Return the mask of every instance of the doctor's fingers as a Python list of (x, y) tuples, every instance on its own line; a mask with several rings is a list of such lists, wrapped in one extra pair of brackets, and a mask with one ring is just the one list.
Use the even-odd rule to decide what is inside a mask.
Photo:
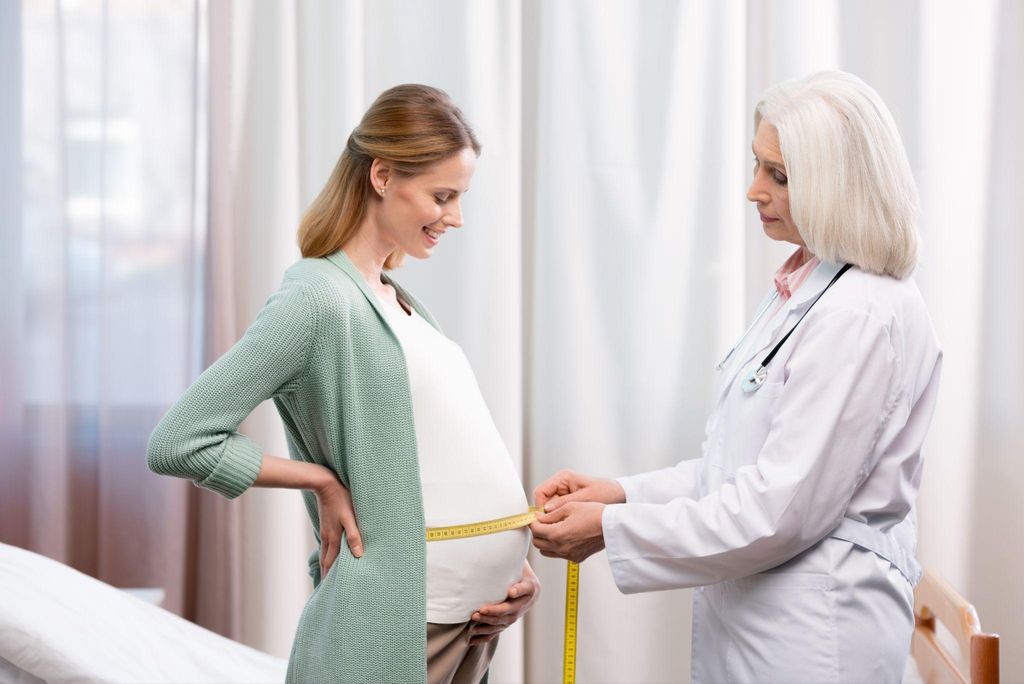
[[(553, 510), (546, 512), (542, 510), (536, 513), (536, 524), (544, 525), (550, 527), (559, 523), (566, 519), (571, 514), (574, 507), (574, 502), (568, 501)], [(547, 535), (550, 535), (550, 530)]]
[(534, 490), (534, 499), (537, 506), (543, 507), (552, 496), (568, 494), (581, 486), (586, 477), (569, 470), (560, 470), (539, 485)]
[(564, 558), (563, 553), (567, 550), (567, 546), (564, 541), (560, 539), (546, 538), (539, 537), (535, 535), (533, 541), (534, 545), (543, 556), (550, 557)]
[(543, 509), (549, 513), (555, 512), (567, 504), (575, 502), (593, 502), (598, 501), (592, 488), (588, 487), (583, 487), (571, 493), (560, 495), (556, 495), (549, 499), (547, 503), (543, 505)]

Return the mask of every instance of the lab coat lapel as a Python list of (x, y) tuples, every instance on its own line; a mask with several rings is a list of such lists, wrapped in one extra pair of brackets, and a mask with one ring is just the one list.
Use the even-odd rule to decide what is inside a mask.
[(719, 387), (717, 403), (723, 401), (736, 380), (740, 370), (746, 368), (755, 357), (767, 354), (768, 349), (776, 343), (781, 337), (784, 324), (792, 325), (828, 284), (843, 265), (827, 262), (821, 262), (793, 294), (760, 330), (754, 331), (753, 341), (736, 350), (736, 358), (722, 369), (723, 379)]
[(805, 311), (819, 294), (824, 290), (842, 267), (843, 263), (820, 262), (813, 271), (797, 289), (786, 303), (783, 316), (774, 319), (770, 334), (770, 341), (777, 340), (781, 325), (786, 323), (791, 314), (795, 314), (792, 322), (796, 321)]

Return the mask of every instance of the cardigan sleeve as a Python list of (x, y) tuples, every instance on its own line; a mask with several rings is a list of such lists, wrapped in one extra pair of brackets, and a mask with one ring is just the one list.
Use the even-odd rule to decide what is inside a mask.
[(305, 285), (300, 281), (286, 278), (280, 289), (272, 295), (242, 338), (226, 353), (209, 367), (169, 410), (156, 427), (150, 438), (147, 453), (148, 466), (155, 473), (193, 479), (196, 485), (212, 490), (228, 498), (236, 498), (254, 483), (262, 464), (263, 450), (237, 431), (239, 424), (264, 400), (294, 391), (303, 381), (316, 321)]

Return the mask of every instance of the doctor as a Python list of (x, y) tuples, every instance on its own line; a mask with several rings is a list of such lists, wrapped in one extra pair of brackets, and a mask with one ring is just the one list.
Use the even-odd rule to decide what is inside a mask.
[(924, 302), (911, 276), (917, 262), (917, 192), (899, 134), (886, 106), (869, 86), (846, 72), (825, 72), (770, 88), (755, 109), (754, 170), (749, 192), (768, 237), (798, 246), (781, 268), (752, 325), (719, 366), (715, 408), (707, 423), (702, 456), (665, 469), (613, 480), (563, 470), (536, 487), (535, 498), (545, 511), (532, 526), (535, 546), (544, 554), (579, 561), (605, 547), (615, 583), (624, 594), (696, 586), (692, 652), (693, 682), (900, 682), (913, 629), (912, 590), (921, 573), (913, 554), (916, 542), (915, 503), (923, 466), (921, 448), (934, 409), (942, 358)]

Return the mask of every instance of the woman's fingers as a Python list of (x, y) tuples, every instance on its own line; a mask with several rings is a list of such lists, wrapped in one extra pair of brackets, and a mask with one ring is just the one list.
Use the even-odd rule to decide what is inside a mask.
[(346, 544), (354, 557), (359, 558), (364, 554), (364, 548), (351, 496), (347, 489), (337, 480), (317, 491), (319, 513), (321, 524), (321, 548), (333, 547), (333, 556), (329, 558), (324, 554), (325, 564), (328, 568), (341, 549), (341, 539), (344, 534)]
[(515, 622), (524, 606), (530, 603), (530, 594), (518, 598), (510, 599), (501, 603), (488, 605), (480, 608), (472, 614), (471, 619), (476, 622), (494, 625), (503, 625), (507, 626)]
[(363, 547), (360, 533), (358, 528), (353, 510), (349, 507), (348, 511), (342, 513), (341, 519), (347, 542), (353, 556), (360, 557), (363, 555)]
[(512, 585), (508, 591), (508, 596), (514, 599), (524, 597), (528, 597), (537, 592), (537, 585), (533, 582), (521, 582)]
[(329, 541), (324, 541), (321, 545), (320, 563), (321, 569), (321, 578), (326, 576), (336, 556), (336, 552), (333, 549), (333, 544)]

